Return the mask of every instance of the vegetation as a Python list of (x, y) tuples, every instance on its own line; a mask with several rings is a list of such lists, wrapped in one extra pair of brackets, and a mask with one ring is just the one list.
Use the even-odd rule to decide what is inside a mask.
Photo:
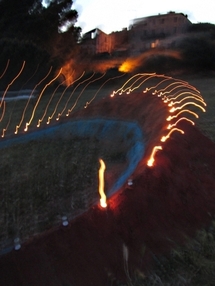
[(169, 255), (164, 255), (158, 257), (154, 256), (154, 265), (152, 270), (148, 273), (143, 273), (137, 270), (133, 273), (131, 281), (130, 280), (125, 284), (119, 282), (115, 285), (124, 286), (173, 286), (177, 285), (202, 286), (202, 285), (209, 286), (213, 286), (215, 279), (215, 223), (214, 221), (209, 229), (203, 229), (199, 231), (194, 239), (189, 240), (189, 243), (185, 246), (179, 246), (171, 251)]
[[(66, 61), (74, 56), (77, 50), (77, 42), (80, 36), (81, 29), (75, 26), (76, 21), (78, 16), (77, 11), (72, 9), (73, 0), (50, 1), (46, 0), (46, 7), (43, 6), (41, 0), (23, 0), (21, 5), (17, 0), (0, 0), (0, 12), (1, 16), (0, 27), (0, 33), (1, 37), (0, 42), (1, 53), (0, 58), (0, 66), (5, 67), (9, 58), (12, 62), (14, 74), (17, 72), (17, 66), (19, 69), (24, 59), (28, 64), (28, 70), (27, 72), (32, 74), (38, 65), (42, 71), (48, 66), (53, 66), (53, 75), (56, 71), (56, 69), (63, 65)], [(7, 83), (5, 76), (1, 81)]]
[(94, 190), (91, 186), (97, 186), (97, 169), (99, 154), (98, 142), (91, 138), (70, 138), (66, 140), (58, 137), (54, 139), (43, 139), (33, 140), (27, 143), (16, 144), (9, 148), (0, 149), (1, 157), (0, 172), (1, 176), (0, 185), (2, 201), (1, 199), (0, 216), (1, 224), (0, 235), (1, 247), (5, 244), (10, 243), (14, 237), (18, 236), (24, 239), (30, 236), (45, 230), (60, 222), (61, 216), (66, 215), (71, 218), (82, 211), (96, 199)]

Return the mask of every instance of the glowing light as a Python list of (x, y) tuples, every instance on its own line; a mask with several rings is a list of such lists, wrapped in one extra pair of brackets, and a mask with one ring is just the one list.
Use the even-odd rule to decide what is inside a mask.
[(170, 136), (172, 133), (176, 131), (182, 133), (180, 134), (184, 134), (184, 131), (178, 128), (174, 128), (172, 129), (171, 129), (167, 135), (162, 137), (161, 140), (161, 142), (165, 142)]
[(6, 107), (6, 102), (4, 100), (3, 105), (3, 111), (1, 116), (0, 121), (1, 122), (4, 116)]
[(26, 123), (26, 127), (25, 127), (24, 131), (27, 131), (28, 129), (28, 127), (31, 123), (33, 119), (36, 109), (43, 94), (46, 88), (53, 82), (58, 78), (61, 73), (61, 68), (60, 70), (56, 76), (51, 80), (50, 79), (49, 83), (47, 83), (41, 92), (36, 103), (32, 112), (30, 120)]
[(1, 76), (0, 75), (0, 80), (4, 75), (5, 74), (10, 62), (10, 59), (8, 59), (6, 66)]
[(99, 189), (100, 199), (100, 203), (101, 207), (105, 208), (107, 207), (106, 196), (104, 192), (104, 172), (106, 168), (104, 161), (101, 159), (99, 159), (100, 166), (99, 173)]
[[(192, 95), (188, 96), (187, 96), (183, 98), (179, 101), (173, 101), (175, 102), (171, 101), (170, 105), (169, 103), (168, 106), (172, 106), (173, 105), (182, 103), (184, 100), (191, 98), (196, 100), (200, 102), (205, 106), (206, 106), (206, 104), (203, 100), (202, 98), (197, 98), (194, 96), (190, 96)], [(172, 98), (171, 99), (172, 101)]]
[[(135, 90), (136, 89), (137, 89), (144, 83), (151, 78), (157, 77), (161, 77), (163, 75), (159, 76), (155, 74), (144, 74), (144, 76), (149, 76), (143, 80), (138, 84), (140, 85), (135, 85), (137, 86), (133, 87), (136, 82), (136, 81), (140, 80), (138, 79), (131, 85), (129, 89), (129, 93)], [(141, 77), (140, 78), (141, 80)]]
[(173, 97), (172, 98), (170, 94), (169, 96), (170, 100), (175, 100), (183, 95), (188, 94), (194, 97), (199, 99), (204, 102), (204, 101), (201, 95), (194, 93), (193, 93), (189, 91), (186, 91), (182, 92), (181, 90), (179, 91), (176, 93), (175, 92), (175, 96), (178, 92), (180, 92), (177, 96)]
[[(32, 91), (30, 95), (23, 111), (22, 114), (19, 124), (17, 125), (16, 126), (15, 134), (19, 133), (18, 132), (18, 128), (19, 129), (24, 119), (27, 108), (34, 92), (39, 85), (48, 77), (51, 72), (52, 68), (51, 66), (48, 72), (44, 78), (42, 78), (38, 84), (36, 84)], [(24, 130), (27, 131), (27, 130), (28, 129)]]
[[(148, 75), (146, 74), (145, 74), (140, 73), (136, 74), (131, 77), (124, 83), (122, 87), (115, 91), (113, 91), (113, 93), (111, 95), (112, 98), (115, 94), (119, 93), (121, 94), (130, 88), (132, 86), (130, 86), (126, 88), (125, 87), (130, 81), (137, 77), (140, 77), (135, 81), (140, 80), (138, 79), (144, 76), (144, 75)], [(150, 75), (155, 75), (155, 73), (151, 74), (147, 74)]]
[[(102, 88), (108, 81), (116, 79), (121, 77), (125, 75), (126, 74), (122, 74), (122, 75), (110, 78), (105, 81), (100, 87), (92, 98), (89, 102), (86, 102), (86, 104), (84, 108), (88, 108), (86, 107), (92, 103), (92, 102), (96, 97), (99, 92)], [(113, 95), (110, 96), (113, 97)]]
[(158, 150), (162, 150), (162, 147), (160, 146), (155, 146), (153, 149), (149, 159), (147, 162), (147, 164), (150, 168), (151, 167), (154, 165), (155, 158), (154, 160), (155, 154), (156, 154)]
[[(75, 91), (79, 86), (92, 78), (95, 74), (95, 71), (90, 77), (77, 84), (77, 85), (73, 90), (68, 99), (64, 109), (67, 107), (68, 103), (73, 95)], [(70, 116), (69, 115), (70, 110), (69, 109), (66, 115), (66, 116)], [(82, 78), (82, 76), (83, 76), (85, 72), (83, 72), (80, 78)]]
[[(172, 91), (181, 87), (184, 87), (184, 83), (183, 85), (180, 81), (176, 81), (176, 82), (171, 83), (164, 88), (157, 91), (158, 92), (162, 92), (163, 96), (164, 95), (171, 93)], [(168, 91), (165, 91), (173, 85), (176, 85), (177, 83), (177, 86)]]
[[(101, 88), (108, 80), (107, 81), (106, 80), (104, 84), (103, 82), (103, 84), (94, 96), (89, 103), (88, 101), (84, 107), (85, 109), (93, 100), (93, 98), (94, 100), (96, 96)], [(85, 91), (86, 86), (95, 81), (100, 79), (105, 76), (106, 73), (105, 72), (102, 76), (88, 83), (84, 88), (81, 93), (82, 95), (83, 91), (84, 89)], [(80, 97), (79, 95), (78, 100)], [(71, 109), (72, 110), (74, 107)]]
[[(41, 122), (44, 120), (44, 116), (45, 117), (49, 106), (56, 92), (61, 85), (69, 80), (69, 79), (70, 78), (66, 79), (57, 86), (54, 91), (50, 97), (50, 98), (47, 104), (44, 112), (42, 116), (38, 121), (37, 127), (39, 127)], [(66, 90), (69, 86), (69, 84), (65, 89), (60, 98), (61, 100), (61, 98), (64, 94)], [(72, 77), (73, 73), (72, 74), (70, 77)], [(49, 124), (49, 122), (46, 123)], [(59, 101), (60, 103), (60, 100)]]
[(186, 106), (189, 105), (193, 105), (200, 108), (203, 112), (206, 112), (206, 110), (201, 106), (200, 105), (193, 102), (188, 102), (179, 107), (173, 107), (168, 111), (171, 113), (176, 112), (174, 111), (182, 109)]
[(87, 83), (78, 96), (74, 104), (71, 109), (68, 110), (67, 116), (70, 114), (68, 113), (72, 113), (71, 112), (75, 107), (76, 106), (79, 99), (88, 85), (102, 78), (103, 76), (104, 78), (105, 72), (103, 75)]
[(12, 112), (11, 112), (8, 122), (5, 128), (3, 128), (2, 133), (2, 137), (1, 135), (2, 139), (5, 135), (5, 131), (6, 132), (10, 123), (12, 115)]
[(167, 128), (168, 129), (170, 129), (178, 124), (181, 120), (185, 120), (189, 122), (193, 125), (195, 125), (195, 123), (191, 120), (185, 117), (181, 117), (181, 118), (177, 120), (174, 124), (169, 124)]
[[(182, 87), (193, 90), (198, 93), (200, 93), (195, 87), (191, 86), (188, 82), (182, 80), (176, 79), (172, 79), (176, 81), (170, 84), (164, 88), (158, 91), (158, 92), (162, 91), (166, 92), (163, 92), (164, 95), (168, 93), (170, 93), (174, 90), (179, 88)], [(164, 90), (166, 90), (171, 86), (176, 84), (178, 84), (177, 86), (172, 89), (168, 91), (167, 91)]]
[(154, 94), (158, 93), (157, 92), (156, 88), (164, 82), (172, 79), (172, 77), (165, 77), (165, 79), (164, 79), (158, 83), (156, 85), (149, 88), (145, 88), (147, 89), (143, 92), (145, 93), (151, 90), (151, 89), (155, 89), (153, 93)]
[(25, 61), (24, 60), (21, 68), (19, 72), (18, 73), (8, 85), (4, 92), (1, 100), (0, 107), (1, 109), (2, 103), (4, 100), (6, 94), (9, 88), (20, 75), (21, 74), (23, 70), (25, 65)]
[(190, 110), (186, 109), (182, 110), (175, 115), (171, 116), (170, 116), (165, 120), (169, 121), (173, 120), (171, 119), (177, 118), (180, 114), (185, 112), (189, 113), (193, 115), (197, 118), (199, 118), (199, 116), (194, 112)]
[[(68, 98), (64, 107), (60, 113), (58, 113), (58, 118), (62, 115), (66, 108), (68, 104), (71, 97), (71, 93), (69, 97), (70, 98)], [(72, 85), (73, 84), (82, 78), (85, 73), (85, 70), (81, 75), (80, 77), (79, 77), (70, 84)], [(51, 118), (49, 116), (47, 124), (49, 124)]]

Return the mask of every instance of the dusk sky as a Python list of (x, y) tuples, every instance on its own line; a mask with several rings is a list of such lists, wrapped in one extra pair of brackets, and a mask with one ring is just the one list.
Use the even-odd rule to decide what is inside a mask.
[(77, 25), (81, 27), (83, 33), (95, 28), (99, 28), (105, 32), (110, 33), (113, 31), (119, 31), (126, 27), (129, 27), (132, 19), (153, 15), (164, 14), (170, 11), (180, 12), (188, 15), (189, 20), (193, 23), (204, 22), (209, 22), (215, 24), (215, 0), (206, 0), (202, 1), (192, 0), (181, 0), (177, 1), (171, 0), (151, 0), (147, 1), (143, 0), (75, 0), (73, 8), (77, 10), (79, 14), (78, 22)]

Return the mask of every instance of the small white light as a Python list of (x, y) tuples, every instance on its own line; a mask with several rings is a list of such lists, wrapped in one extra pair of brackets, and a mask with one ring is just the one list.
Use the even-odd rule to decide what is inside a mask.
[(62, 219), (62, 225), (64, 226), (68, 226), (69, 223), (68, 222), (67, 216), (63, 216)]
[(14, 239), (14, 248), (15, 250), (19, 250), (21, 248), (20, 239), (18, 237)]
[(132, 186), (133, 184), (133, 183), (132, 179), (128, 179), (128, 184), (127, 182), (128, 186)]

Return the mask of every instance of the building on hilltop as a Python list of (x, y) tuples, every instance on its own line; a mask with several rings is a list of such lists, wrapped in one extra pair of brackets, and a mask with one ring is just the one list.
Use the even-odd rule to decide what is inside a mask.
[(130, 28), (130, 41), (132, 44), (131, 51), (132, 49), (132, 54), (137, 54), (142, 52), (150, 48), (154, 48), (165, 42), (165, 39), (184, 34), (187, 30), (190, 25), (192, 25), (187, 16), (182, 13), (170, 12), (166, 14), (160, 14), (153, 16), (146, 17), (142, 18), (134, 19), (132, 24)]
[(189, 26), (192, 25), (187, 16), (182, 13), (169, 12), (169, 13), (135, 19), (129, 29), (130, 30), (125, 29), (107, 34), (97, 28), (94, 29), (84, 34), (81, 43), (82, 48), (86, 54), (92, 55), (101, 54), (110, 54), (117, 56), (137, 55), (149, 49), (157, 47), (169, 47), (173, 41), (177, 40), (185, 34)]
[(97, 28), (94, 29), (84, 34), (81, 43), (81, 45), (83, 49), (87, 54), (92, 55), (104, 53), (110, 53), (111, 51), (111, 40), (110, 36), (99, 29)]

